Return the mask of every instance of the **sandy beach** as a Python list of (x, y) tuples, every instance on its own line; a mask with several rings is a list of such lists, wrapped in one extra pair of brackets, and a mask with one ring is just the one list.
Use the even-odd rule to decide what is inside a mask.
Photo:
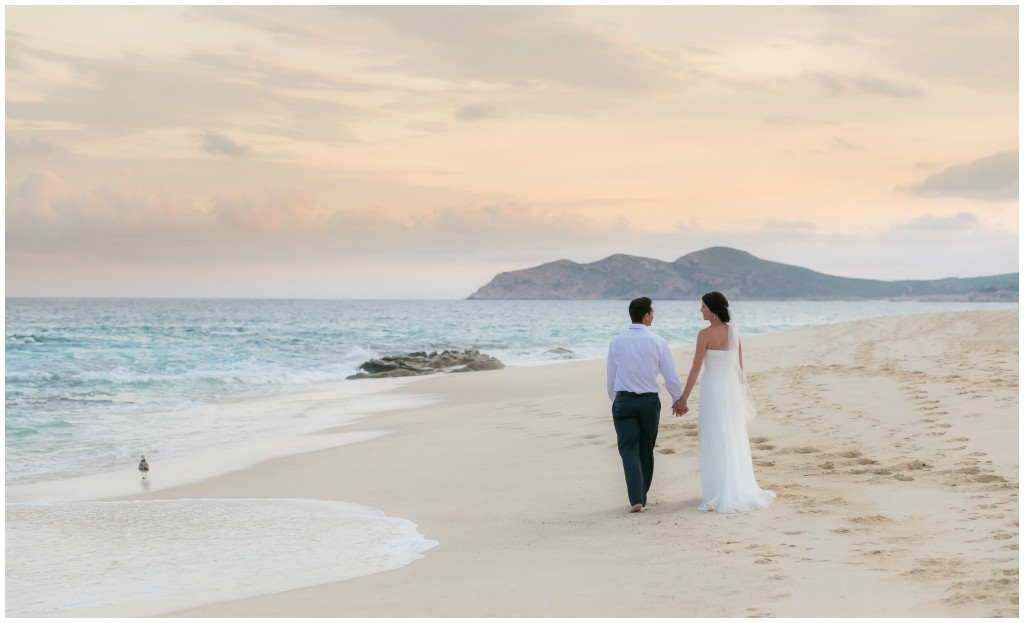
[[(749, 431), (759, 483), (779, 494), (771, 508), (742, 514), (701, 513), (695, 411), (683, 418), (672, 417), (665, 394), (651, 504), (645, 512), (630, 515), (604, 385), (604, 360), (588, 360), (431, 377), (390, 391), (440, 398), (424, 407), (379, 413), (331, 432), (388, 431), (367, 441), (273, 460), (249, 469), (132, 499), (221, 498), (308, 498), (354, 502), (415, 523), (423, 535), (440, 543), (400, 569), (332, 583), (168, 613), (184, 617), (326, 616), (565, 617), (872, 616), (961, 617), (1018, 616), (1018, 311), (995, 311), (902, 316), (748, 338), (744, 343), (745, 362), (760, 410)], [(683, 375), (693, 353), (685, 347), (673, 350)]]

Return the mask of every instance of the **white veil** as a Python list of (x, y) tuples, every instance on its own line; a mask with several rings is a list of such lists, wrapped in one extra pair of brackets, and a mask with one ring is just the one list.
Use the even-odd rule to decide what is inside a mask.
[(750, 421), (756, 417), (757, 409), (742, 366), (740, 362), (739, 339), (739, 332), (738, 323), (734, 312), (729, 309), (730, 321), (727, 325), (728, 329), (728, 350), (730, 361), (738, 380), (738, 387), (741, 399), (741, 404), (745, 409), (746, 420)]

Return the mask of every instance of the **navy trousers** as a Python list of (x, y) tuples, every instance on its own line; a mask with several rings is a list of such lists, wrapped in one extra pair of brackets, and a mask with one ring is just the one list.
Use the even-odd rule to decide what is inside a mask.
[(635, 394), (630, 392), (618, 392), (612, 406), (613, 421), (617, 435), (619, 453), (622, 461), (630, 505), (642, 504), (646, 506), (648, 492), (652, 482), (654, 467), (654, 450), (660, 418), (661, 403), (658, 393)]

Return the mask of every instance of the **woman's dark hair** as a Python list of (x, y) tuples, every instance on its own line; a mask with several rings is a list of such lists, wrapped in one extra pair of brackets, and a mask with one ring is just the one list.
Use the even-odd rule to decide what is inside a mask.
[(703, 295), (702, 300), (709, 310), (713, 313), (724, 323), (730, 322), (729, 303), (725, 296), (719, 292), (713, 291)]
[(631, 320), (634, 323), (641, 323), (645, 315), (652, 311), (652, 300), (647, 297), (638, 297), (631, 301), (628, 309)]

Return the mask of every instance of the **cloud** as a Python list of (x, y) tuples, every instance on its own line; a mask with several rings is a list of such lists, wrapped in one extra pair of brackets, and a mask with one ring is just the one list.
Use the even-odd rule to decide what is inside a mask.
[(116, 256), (126, 261), (135, 261), (152, 254), (163, 256), (166, 249), (177, 246), (189, 248), (197, 237), (204, 237), (209, 219), (195, 201), (174, 193), (134, 194), (99, 187), (84, 193), (70, 193), (63, 181), (50, 171), (37, 171), (30, 174), (19, 184), (8, 184), (6, 191), (6, 245), (8, 250), (46, 254), (76, 253), (104, 257)]
[(962, 212), (955, 215), (946, 217), (928, 216), (916, 218), (904, 224), (893, 227), (891, 233), (928, 233), (933, 232), (956, 231), (964, 232), (978, 229), (980, 225), (978, 217), (972, 213)]
[(455, 119), (459, 121), (476, 121), (480, 120), (500, 118), (504, 115), (502, 110), (496, 106), (484, 104), (467, 105), (458, 109), (455, 114)]
[(811, 118), (787, 116), (774, 116), (772, 117), (766, 117), (762, 120), (766, 123), (776, 125), (799, 126), (836, 125), (838, 123)]
[(315, 213), (315, 204), (311, 198), (301, 191), (294, 190), (289, 192), (279, 193), (266, 193), (260, 196), (253, 196), (231, 198), (220, 196), (214, 199), (209, 213), (218, 226), (228, 232), (250, 232), (301, 231), (307, 226), (312, 225), (314, 230), (318, 229), (318, 218)]
[(297, 45), (305, 47), (320, 45), (325, 46), (337, 44), (339, 40), (339, 33), (343, 32), (337, 19), (337, 13), (333, 7), (308, 5), (303, 7), (222, 5), (220, 6), (198, 6), (192, 7), (199, 13), (236, 25), (241, 25), (268, 33), (278, 40), (290, 45)]
[(776, 233), (801, 232), (814, 232), (818, 229), (816, 224), (810, 221), (790, 220), (764, 220), (760, 222), (760, 226), (765, 232)]
[(854, 153), (871, 151), (867, 147), (847, 141), (838, 137), (833, 137), (832, 141), (827, 147), (811, 150), (808, 153), (812, 155), (817, 155), (840, 152), (845, 153)]
[(5, 214), (9, 242), (12, 225), (17, 225), (19, 217), (28, 222), (41, 223), (56, 221), (58, 217), (53, 208), (53, 201), (62, 191), (65, 185), (62, 179), (50, 171), (35, 171), (28, 175), (20, 185), (14, 187), (8, 186), (5, 204)]
[(531, 86), (554, 85), (624, 95), (663, 90), (678, 83), (673, 73), (677, 68), (663, 63), (654, 55), (645, 53), (635, 45), (625, 45), (586, 28), (574, 21), (574, 8), (549, 6), (430, 6), (352, 7), (339, 8), (339, 14), (368, 17), (388, 27), (397, 38), (377, 39), (393, 53), (400, 49), (404, 54), (391, 65), (395, 70), (456, 81), (472, 80), (513, 85), (520, 89)]
[(516, 256), (541, 257), (541, 250), (567, 245), (583, 251), (629, 240), (633, 234), (624, 221), (602, 222), (577, 213), (513, 203), (497, 203), (452, 207), (408, 217), (394, 216), (384, 209), (348, 209), (324, 205), (299, 189), (270, 191), (259, 194), (219, 194), (211, 198), (170, 193), (136, 194), (101, 187), (84, 193), (69, 192), (58, 177), (49, 172), (34, 172), (18, 184), (7, 185), (7, 249), (46, 254), (70, 252), (96, 257), (118, 257), (121, 261), (151, 264), (229, 264), (279, 262), (286, 265), (317, 260), (421, 260), (425, 258), (460, 258), (466, 261), (502, 259), (512, 250)]
[(963, 197), (988, 201), (1010, 201), (1019, 199), (1019, 150), (1002, 152), (967, 163), (954, 166), (927, 177), (921, 183), (900, 189), (915, 195), (931, 197)]
[(225, 155), (234, 157), (250, 155), (253, 151), (250, 146), (237, 143), (225, 135), (216, 132), (208, 131), (204, 136), (202, 147), (203, 151), (213, 154)]
[(244, 127), (278, 136), (316, 140), (352, 140), (348, 120), (369, 114), (331, 98), (347, 92), (369, 88), (361, 81), (340, 79), (324, 74), (283, 66), (262, 55), (190, 53), (180, 58), (127, 54), (116, 59), (96, 58), (59, 53), (17, 42), (15, 49), (23, 70), (8, 72), (8, 84), (36, 83), (32, 70), (36, 62), (60, 68), (73, 79), (51, 83), (36, 97), (21, 99), (7, 95), (6, 112), (8, 121), (62, 123), (117, 134), (149, 129), (193, 127)]
[(5, 142), (5, 151), (6, 157), (39, 156), (43, 156), (66, 152), (64, 148), (54, 143), (32, 137), (18, 137), (7, 135)]
[(921, 98), (924, 94), (922, 90), (911, 85), (900, 84), (867, 74), (861, 74), (853, 76), (827, 72), (814, 72), (804, 74), (804, 76), (832, 95), (872, 95), (896, 98)]
[(844, 151), (857, 152), (861, 152), (868, 151), (868, 149), (861, 145), (849, 142), (838, 137), (834, 137), (833, 146)]

